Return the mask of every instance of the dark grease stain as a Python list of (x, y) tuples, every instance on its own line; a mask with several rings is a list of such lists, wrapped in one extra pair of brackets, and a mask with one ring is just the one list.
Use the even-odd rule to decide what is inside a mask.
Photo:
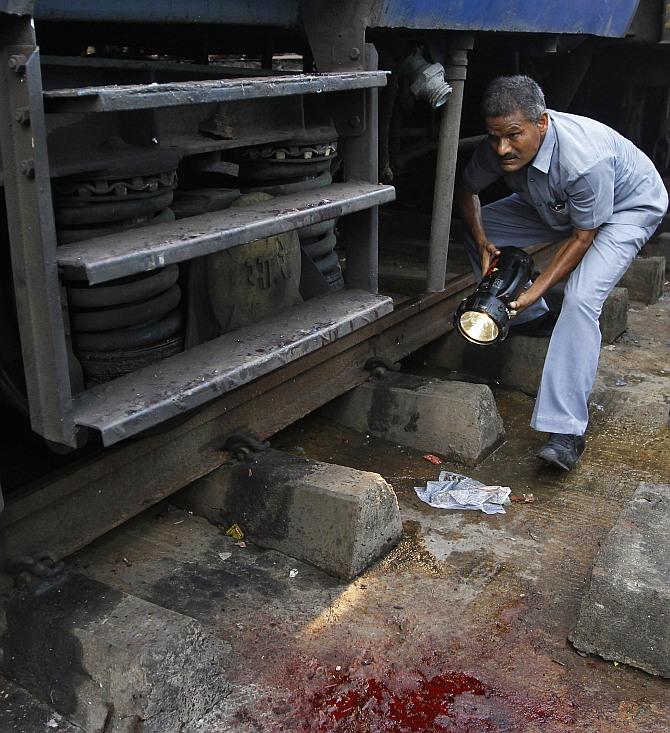
[(409, 419), (404, 428), (404, 432), (417, 432), (418, 428), (418, 422), (420, 417), (420, 413), (415, 412), (410, 414)]
[(375, 380), (374, 385), (371, 404), (368, 415), (368, 424), (371, 431), (378, 434), (383, 434), (387, 432), (392, 422), (392, 418), (395, 406), (397, 408), (397, 401), (390, 389), (392, 383), (384, 378)]
[(81, 644), (72, 630), (90, 625), (96, 618), (112, 617), (116, 608), (123, 598), (123, 593), (106, 585), (80, 575), (73, 574), (39, 582), (27, 589), (14, 592), (7, 603), (7, 627), (1, 643), (4, 650), (4, 672), (43, 701), (66, 715), (76, 712), (79, 687), (92, 676), (84, 667)]
[(289, 456), (273, 450), (267, 450), (256, 454), (251, 458), (236, 465), (229, 495), (227, 499), (224, 520), (230, 523), (237, 522), (248, 535), (262, 545), (264, 540), (282, 540), (288, 537), (290, 520), (294, 498), (294, 486), (297, 480), (301, 480), (316, 468), (314, 462), (295, 456)]
[(255, 564), (236, 562), (234, 556), (227, 559), (224, 566), (217, 553), (227, 550), (227, 538), (221, 538), (220, 542), (214, 543), (211, 548), (211, 564), (204, 561), (183, 563), (177, 567), (166, 568), (165, 574), (153, 584), (150, 596), (152, 602), (204, 622), (209, 622), (228, 604), (239, 601), (243, 596), (250, 607), (285, 598), (288, 588), (287, 584), (278, 582), (272, 575), (272, 569), (264, 567), (262, 563)]

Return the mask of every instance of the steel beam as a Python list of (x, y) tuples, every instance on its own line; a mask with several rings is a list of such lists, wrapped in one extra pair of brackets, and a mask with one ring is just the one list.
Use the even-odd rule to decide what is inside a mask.
[(0, 99), (0, 133), (15, 293), (32, 427), (39, 434), (51, 441), (72, 446), (76, 444), (71, 401), (70, 380), (56, 260), (56, 236), (51, 193), (45, 122), (42, 107), (42, 88), (39, 54), (30, 17), (5, 18), (0, 34)]
[(78, 425), (94, 428), (100, 432), (104, 445), (110, 445), (210, 401), (215, 396), (232, 390), (350, 333), (391, 311), (393, 306), (391, 299), (361, 291), (343, 290), (328, 293), (308, 301), (273, 317), (230, 332), (161, 361), (81, 393), (75, 397), (75, 420)]
[(99, 237), (93, 240), (64, 245), (58, 247), (58, 263), (69, 279), (85, 279), (92, 285), (220, 251), (242, 244), (286, 232), (325, 220), (345, 216), (395, 199), (394, 187), (354, 182), (335, 184), (322, 188), (274, 198), (263, 202), (187, 218), (171, 223), (127, 231), (121, 239), (116, 234)]
[[(378, 206), (374, 206), (341, 222), (342, 237), (346, 245), (347, 261), (345, 275), (347, 287), (364, 289), (376, 294), (378, 287)], [(378, 184), (378, 89), (370, 89), (366, 92), (365, 105), (365, 119), (350, 119), (349, 124), (358, 134), (347, 139), (346, 143), (344, 163), (345, 174), (348, 180), (364, 181), (374, 185)], [(366, 44), (364, 50), (368, 69), (376, 69), (378, 64), (378, 56), (373, 44)]]
[(387, 73), (383, 71), (347, 72), (312, 75), (269, 76), (265, 78), (223, 79), (152, 84), (98, 86), (53, 90), (44, 93), (46, 112), (71, 112), (84, 113), (152, 109), (184, 105), (217, 103), (262, 98), (349, 91), (357, 89), (365, 89), (385, 86)]

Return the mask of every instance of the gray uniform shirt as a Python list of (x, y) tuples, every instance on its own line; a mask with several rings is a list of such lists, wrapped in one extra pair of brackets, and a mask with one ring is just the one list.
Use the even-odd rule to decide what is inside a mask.
[(465, 183), (475, 194), (502, 176), (509, 188), (534, 207), (546, 225), (558, 231), (566, 231), (572, 228), (595, 229), (607, 223), (633, 224), (643, 227), (656, 225), (667, 209), (668, 197), (664, 184), (650, 159), (630, 141), (604, 124), (581, 116), (547, 110), (550, 120), (546, 135), (534, 160), (522, 170), (506, 173), (501, 168), (498, 156), (487, 139), (483, 141), (474, 153), (463, 174)]

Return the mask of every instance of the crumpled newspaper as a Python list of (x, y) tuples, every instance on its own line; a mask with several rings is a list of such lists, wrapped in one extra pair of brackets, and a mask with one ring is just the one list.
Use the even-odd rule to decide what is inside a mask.
[(447, 509), (469, 509), (480, 510), (487, 514), (505, 513), (504, 504), (509, 504), (511, 488), (502, 486), (487, 486), (476, 480), (457, 473), (441, 471), (437, 481), (428, 481), (425, 487), (415, 487), (416, 494), (421, 500), (433, 507)]

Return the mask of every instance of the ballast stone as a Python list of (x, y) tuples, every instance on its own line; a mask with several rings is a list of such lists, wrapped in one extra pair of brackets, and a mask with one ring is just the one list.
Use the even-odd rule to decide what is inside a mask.
[(642, 669), (652, 674), (670, 678), (670, 546), (667, 539), (670, 534), (670, 484), (640, 483), (631, 501), (621, 514), (598, 554), (592, 569), (590, 582), (582, 601), (576, 626), (569, 638), (577, 649)]
[(7, 630), (2, 642), (4, 653), (3, 672), (85, 731), (112, 733), (177, 733), (192, 725), (209, 710), (220, 704), (231, 692), (222, 667), (230, 653), (230, 645), (206, 632), (199, 622), (78, 574), (41, 582), (30, 589), (14, 592), (7, 604)]
[(388, 552), (402, 537), (402, 525), (397, 498), (392, 488), (379, 474), (307, 459), (274, 450), (265, 450), (236, 465), (225, 465), (193, 483), (173, 497), (174, 503), (216, 523), (239, 524), (248, 538), (261, 547), (273, 549), (309, 563), (334, 576), (346, 579), (355, 577)]
[(412, 375), (387, 372), (383, 377), (375, 377), (338, 398), (322, 408), (322, 414), (348, 427), (403, 445), (440, 454), (470, 465), (476, 465), (502, 443), (505, 436), (503, 424), (490, 389), (487, 385), (445, 380), (427, 379)]

